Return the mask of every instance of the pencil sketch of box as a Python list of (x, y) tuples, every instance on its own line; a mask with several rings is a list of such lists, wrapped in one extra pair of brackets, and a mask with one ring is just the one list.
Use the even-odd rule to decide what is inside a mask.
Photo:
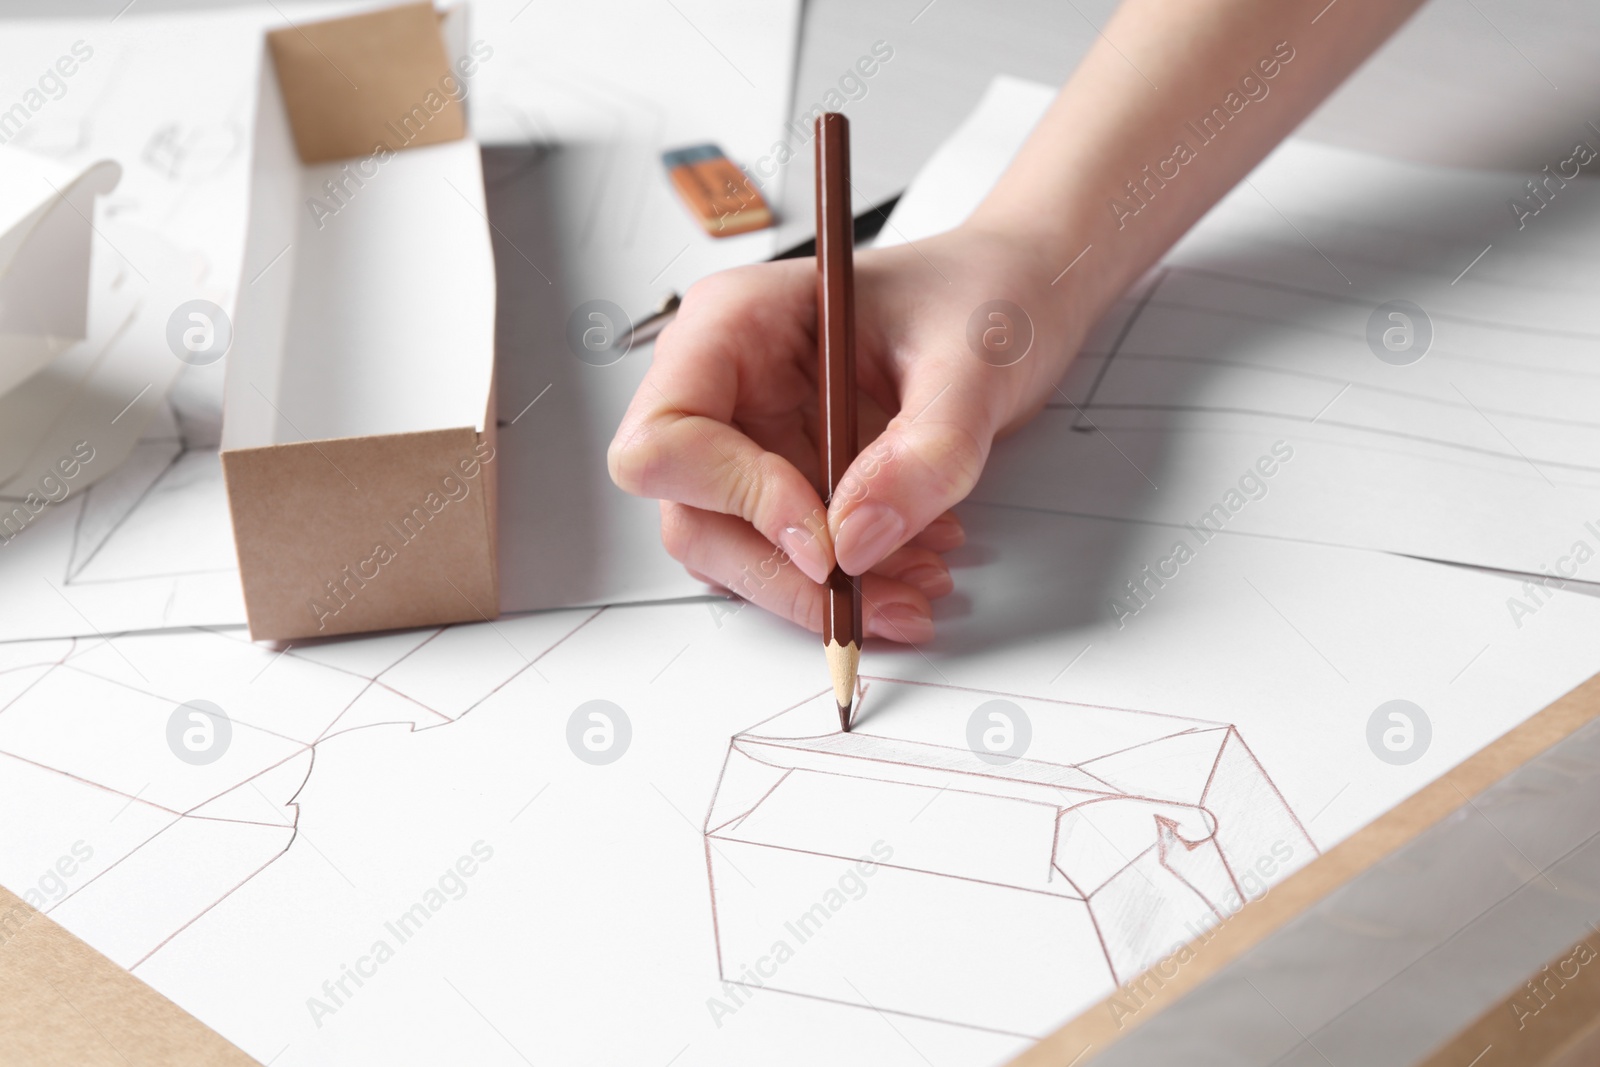
[(825, 693), (733, 737), (705, 827), (717, 952), (725, 991), (757, 997), (756, 987), (1020, 1035), (1041, 1035), (1206, 931), (1317, 853), (1314, 844), (1235, 728), (1226, 723), (1018, 697), (1008, 698), (1031, 725), (1031, 743), (1020, 759), (998, 764), (967, 747), (968, 720), (994, 693), (874, 679), (864, 691), (853, 732), (839, 733), (832, 697)]

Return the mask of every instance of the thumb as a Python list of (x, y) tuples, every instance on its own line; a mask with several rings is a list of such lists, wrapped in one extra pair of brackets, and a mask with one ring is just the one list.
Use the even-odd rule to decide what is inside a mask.
[(966, 374), (941, 374), (927, 362), (906, 383), (900, 411), (881, 434), (863, 449), (844, 475), (829, 504), (829, 522), (839, 566), (852, 576), (864, 573), (917, 534), (971, 491), (986, 461), (995, 428), (983, 390)]

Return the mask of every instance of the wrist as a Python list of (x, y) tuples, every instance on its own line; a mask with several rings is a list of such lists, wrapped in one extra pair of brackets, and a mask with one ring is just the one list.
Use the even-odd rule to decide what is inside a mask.
[(1115, 300), (1121, 291), (1120, 276), (1114, 257), (1118, 244), (1114, 231), (1089, 209), (1073, 209), (1050, 213), (999, 203), (992, 196), (977, 208), (963, 227), (1004, 244), (1029, 265), (1041, 282), (1038, 291), (1061, 318), (1066, 318), (1088, 329)]
[(1071, 229), (1034, 226), (981, 209), (958, 229), (966, 239), (996, 249), (995, 259), (1006, 262), (1004, 292), (1025, 314), (1032, 337), (1028, 355), (1006, 374), (1009, 400), (995, 427), (1002, 433), (1014, 427), (1018, 419), (1033, 413), (1042, 399), (1048, 400), (1090, 331), (1117, 294), (1103, 290), (1096, 261), (1102, 254), (1103, 244)]

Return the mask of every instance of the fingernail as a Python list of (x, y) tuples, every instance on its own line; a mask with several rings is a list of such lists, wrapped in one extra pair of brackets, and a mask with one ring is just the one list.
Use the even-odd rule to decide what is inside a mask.
[(904, 539), (905, 523), (899, 514), (887, 505), (870, 501), (858, 507), (842, 521), (835, 543), (836, 557), (841, 568), (851, 575), (860, 575), (879, 562)]
[(897, 576), (900, 580), (915, 586), (930, 599), (944, 596), (953, 591), (953, 580), (948, 569), (938, 563), (927, 563), (908, 568)]
[(960, 521), (952, 516), (942, 516), (929, 525), (926, 532), (930, 535), (930, 540), (938, 542), (935, 551), (947, 551), (962, 546), (966, 540), (965, 531)]
[(817, 583), (825, 582), (832, 567), (822, 544), (822, 534), (815, 534), (800, 527), (791, 526), (783, 529), (779, 534), (779, 546), (808, 578)]
[(869, 635), (904, 643), (921, 643), (931, 640), (934, 635), (934, 629), (931, 617), (916, 606), (904, 603), (891, 603), (883, 605), (866, 620)]

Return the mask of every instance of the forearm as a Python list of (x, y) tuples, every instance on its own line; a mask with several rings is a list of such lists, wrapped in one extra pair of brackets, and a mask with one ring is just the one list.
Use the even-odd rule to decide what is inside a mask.
[(1056, 289), (1075, 318), (1096, 317), (1415, 11), (1422, 0), (1339, 0), (1324, 9), (1325, 0), (1126, 0), (970, 223), (1029, 242), (1040, 259), (1064, 268), (1078, 256), (1072, 286)]

